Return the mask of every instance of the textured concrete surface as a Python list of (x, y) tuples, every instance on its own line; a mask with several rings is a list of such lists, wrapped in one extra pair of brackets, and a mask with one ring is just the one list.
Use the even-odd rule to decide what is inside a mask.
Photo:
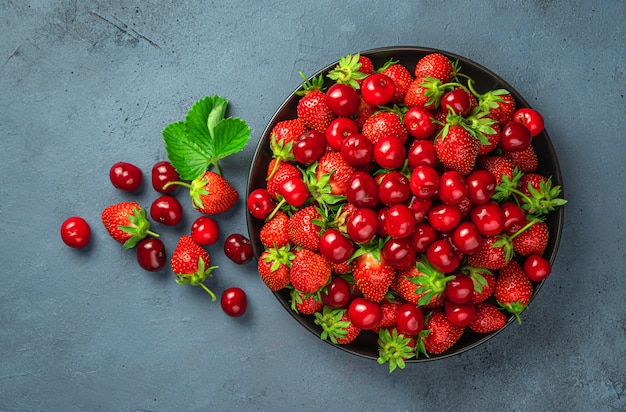
[[(540, 410), (609, 411), (626, 409), (625, 208), (624, 155), (626, 7), (623, 2), (513, 1), (414, 1), (399, 7), (384, 2), (144, 1), (0, 1), (0, 124), (2, 184), (0, 190), (0, 411), (338, 410)], [(230, 114), (244, 118), (252, 128), (252, 140), (244, 151), (222, 163), (222, 169), (242, 194), (245, 189), (247, 167), (260, 134), (279, 103), (300, 83), (299, 70), (309, 74), (347, 53), (389, 45), (417, 45), (439, 48), (467, 56), (502, 76), (544, 114), (548, 131), (559, 155), (568, 200), (565, 228), (553, 274), (522, 320), (477, 349), (447, 360), (412, 365), (390, 376), (385, 366), (331, 348), (295, 323), (258, 279), (254, 265), (236, 266), (217, 247), (209, 248), (221, 269), (211, 283), (217, 293), (234, 284), (245, 288), (250, 300), (249, 312), (241, 319), (227, 318), (202, 290), (176, 285), (169, 272), (150, 274), (138, 268), (134, 255), (109, 239), (99, 221), (99, 213), (107, 204), (131, 198), (147, 205), (156, 197), (149, 186), (131, 196), (112, 189), (107, 176), (110, 165), (119, 160), (131, 161), (148, 173), (153, 163), (166, 157), (160, 135), (165, 124), (182, 118), (191, 104), (204, 95), (219, 94), (231, 100)], [(87, 250), (73, 250), (62, 244), (58, 232), (61, 221), (73, 214), (83, 215), (92, 225), (94, 239)], [(247, 233), (242, 202), (219, 220), (222, 234)], [(159, 228), (169, 251), (181, 229)], [(187, 226), (195, 215), (186, 202)]]

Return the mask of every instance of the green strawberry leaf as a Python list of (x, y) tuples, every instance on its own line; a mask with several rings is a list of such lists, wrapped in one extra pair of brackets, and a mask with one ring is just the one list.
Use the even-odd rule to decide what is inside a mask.
[(200, 145), (192, 139), (191, 140), (185, 130), (185, 122), (179, 121), (168, 125), (163, 131), (163, 137), (165, 144), (165, 149), (171, 164), (177, 170), (182, 180), (192, 180), (206, 171), (208, 164), (206, 159), (212, 156), (212, 154), (207, 147)]

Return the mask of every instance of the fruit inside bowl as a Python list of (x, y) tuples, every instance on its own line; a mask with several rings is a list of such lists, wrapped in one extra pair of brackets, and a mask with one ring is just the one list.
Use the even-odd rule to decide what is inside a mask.
[(282, 103), (268, 124), (259, 141), (249, 173), (247, 193), (247, 223), (261, 279), (302, 326), (339, 349), (388, 364), (391, 371), (408, 363), (428, 361), (461, 353), (482, 344), (515, 320), (539, 291), (555, 259), (563, 224), (562, 180), (557, 157), (543, 123), (543, 119), (512, 86), (487, 69), (459, 55), (435, 49), (416, 47), (388, 47), (347, 55), (309, 77)]

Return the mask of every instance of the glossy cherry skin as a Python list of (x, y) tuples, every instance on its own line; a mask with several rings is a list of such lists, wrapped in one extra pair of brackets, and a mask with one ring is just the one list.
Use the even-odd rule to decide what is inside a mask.
[(483, 170), (475, 170), (466, 177), (466, 181), (468, 188), (468, 192), (467, 194), (472, 203), (477, 204), (482, 204), (491, 200), (491, 196), (495, 193), (497, 183), (495, 177), (490, 172)]
[(360, 99), (359, 93), (349, 85), (340, 83), (336, 83), (330, 86), (326, 92), (326, 103), (331, 111), (338, 116), (342, 116), (347, 117), (353, 115), (359, 107)]
[(335, 151), (340, 151), (341, 149), (344, 138), (350, 135), (359, 133), (359, 128), (355, 121), (346, 117), (338, 117), (332, 121), (325, 131), (325, 137), (328, 145)]
[(417, 139), (426, 139), (432, 136), (437, 128), (433, 120), (431, 112), (424, 108), (419, 106), (415, 106), (408, 109), (404, 116), (403, 122), (409, 134)]
[(83, 248), (90, 242), (91, 230), (89, 225), (86, 220), (78, 216), (72, 216), (63, 222), (60, 229), (60, 234), (62, 239), (65, 244), (73, 248)]
[(473, 295), (474, 289), (474, 285), (472, 280), (469, 276), (462, 274), (456, 274), (454, 278), (447, 281), (445, 288), (445, 294), (446, 298), (456, 303), (462, 304), (471, 301)]
[(532, 138), (530, 130), (523, 124), (513, 121), (509, 121), (502, 127), (501, 134), (500, 145), (504, 151), (515, 151), (520, 150), (530, 145)]
[(454, 230), (452, 237), (453, 244), (464, 254), (472, 254), (477, 252), (482, 246), (484, 242), (484, 238), (473, 223), (468, 221), (466, 221), (459, 224)]
[(136, 254), (139, 265), (144, 269), (148, 271), (157, 271), (162, 269), (166, 263), (166, 256), (163, 242), (159, 238), (148, 237), (139, 242), (136, 247)]
[(385, 174), (379, 179), (378, 190), (378, 197), (382, 203), (388, 206), (403, 203), (408, 200), (411, 195), (411, 191), (409, 179), (402, 173), (396, 171), (392, 171)]
[(275, 207), (274, 201), (267, 189), (263, 188), (257, 188), (250, 193), (247, 199), (247, 206), (248, 210), (252, 216), (258, 219), (264, 219), (272, 212)]
[(414, 170), (417, 166), (424, 165), (434, 167), (437, 163), (437, 157), (433, 142), (430, 140), (414, 140), (411, 144), (408, 151), (407, 156), (408, 163), (410, 168)]
[(323, 292), (320, 293), (321, 298), (324, 305), (334, 308), (343, 308), (348, 304), (351, 298), (351, 289), (348, 283), (344, 278), (338, 277), (334, 277)]
[(396, 204), (388, 208), (385, 218), (385, 226), (387, 234), (393, 238), (401, 239), (410, 236), (413, 232), (415, 225), (415, 219), (413, 211), (407, 206), (403, 204)]
[(438, 239), (438, 234), (436, 230), (429, 224), (425, 222), (421, 222), (416, 225), (413, 233), (411, 237), (412, 244), (417, 253), (425, 253), (429, 245)]
[(382, 317), (382, 310), (378, 304), (361, 297), (357, 297), (351, 301), (348, 310), (348, 315), (353, 325), (362, 330), (370, 330), (375, 328), (379, 323)]
[(182, 220), (183, 214), (183, 208), (179, 201), (174, 197), (167, 195), (163, 195), (154, 200), (150, 208), (150, 216), (155, 221), (168, 226), (175, 226)]
[(167, 194), (173, 192), (179, 186), (173, 184), (166, 187), (165, 189), (165, 185), (171, 182), (176, 182), (180, 180), (179, 174), (171, 164), (169, 161), (159, 161), (153, 165), (151, 172), (151, 182), (154, 189), (156, 191), (163, 194)]
[(413, 196), (412, 196), (408, 203), (409, 208), (413, 211), (416, 224), (417, 223), (422, 222), (426, 216), (428, 212), (432, 206), (432, 200), (429, 198), (423, 199)]
[(446, 316), (452, 325), (458, 327), (467, 327), (471, 322), (474, 318), (476, 314), (475, 304), (470, 302), (461, 304), (456, 303), (449, 300), (445, 301), (444, 308)]
[(193, 223), (191, 229), (191, 238), (197, 243), (203, 246), (209, 246), (216, 243), (219, 239), (220, 233), (219, 227), (216, 221), (212, 218), (208, 216), (199, 216)]
[(406, 150), (404, 145), (400, 139), (394, 136), (387, 136), (378, 140), (374, 145), (374, 160), (382, 168), (391, 170), (400, 168), (403, 165), (406, 158)]
[(467, 196), (468, 190), (467, 184), (465, 180), (465, 177), (458, 172), (453, 170), (449, 170), (442, 173), (439, 180), (438, 197), (443, 202), (450, 205), (455, 205), (459, 203)]
[(465, 116), (469, 111), (471, 107), (471, 103), (468, 95), (463, 89), (459, 88), (454, 88), (454, 89), (445, 93), (442, 97), (440, 101), (440, 106), (445, 110), (458, 114)]
[(225, 255), (230, 259), (237, 264), (244, 264), (250, 262), (254, 256), (252, 246), (250, 240), (241, 234), (236, 233), (228, 236), (225, 241), (223, 247)]
[(378, 227), (378, 215), (374, 210), (367, 208), (359, 208), (349, 217), (347, 224), (347, 232), (349, 236), (354, 242), (362, 244), (362, 243), (366, 243), (376, 235)]
[(321, 255), (325, 257), (329, 261), (337, 264), (345, 262), (351, 257), (354, 251), (354, 243), (336, 228), (329, 228), (320, 236), (319, 247)]
[(541, 133), (544, 129), (544, 120), (541, 114), (537, 111), (533, 109), (529, 108), (520, 108), (515, 112), (513, 117), (514, 121), (523, 124), (528, 128), (530, 132), (532, 137), (534, 137)]
[(295, 176), (282, 181), (279, 185), (277, 190), (280, 195), (283, 196), (286, 202), (295, 207), (299, 207), (310, 198), (310, 193), (306, 185), (300, 177)]
[(143, 179), (143, 175), (140, 169), (136, 166), (127, 162), (116, 162), (110, 169), (109, 174), (110, 180), (114, 187), (118, 188), (118, 189), (130, 192), (137, 190), (140, 186)]
[(493, 200), (486, 203), (474, 206), (470, 213), (470, 218), (480, 233), (485, 236), (494, 236), (500, 233), (504, 230), (504, 218), (499, 204)]
[(372, 161), (374, 153), (374, 146), (370, 140), (361, 134), (355, 133), (344, 138), (340, 150), (342, 157), (347, 163), (353, 166), (360, 166), (368, 164)]
[(385, 261), (385, 262), (397, 270), (401, 270), (406, 269), (415, 264), (416, 256), (416, 252), (413, 246), (410, 238), (405, 238), (399, 239), (391, 238), (382, 246), (381, 253)]
[(440, 232), (446, 232), (455, 228), (460, 222), (462, 218), (461, 211), (456, 205), (451, 205), (442, 203), (433, 206), (428, 212), (427, 217), (430, 224), (433, 228)]
[(305, 165), (309, 165), (318, 160), (326, 152), (326, 139), (324, 134), (318, 131), (310, 130), (304, 133), (294, 140), (292, 148), (293, 155), (297, 161)]
[(508, 234), (514, 234), (524, 226), (526, 225), (527, 219), (525, 211), (518, 205), (515, 202), (509, 201), (500, 204), (504, 220), (504, 231)]
[(228, 316), (235, 317), (240, 317), (246, 312), (247, 308), (247, 296), (245, 292), (240, 288), (236, 287), (230, 287), (225, 290), (222, 294), (220, 302), (222, 309)]
[(458, 267), (460, 262), (458, 254), (454, 250), (451, 244), (447, 240), (439, 239), (429, 245), (426, 251), (426, 257), (433, 267), (439, 271), (445, 273), (449, 273), (454, 271)]
[(416, 336), (423, 330), (424, 324), (424, 316), (422, 310), (414, 304), (408, 303), (404, 303), (396, 309), (396, 327), (399, 333), (409, 336)]
[(523, 267), (523, 271), (528, 277), (531, 281), (538, 282), (543, 280), (549, 276), (551, 272), (551, 266), (550, 262), (538, 254), (532, 254), (527, 256), (524, 262)]
[(374, 208), (379, 202), (379, 187), (374, 178), (368, 173), (361, 171), (357, 171), (352, 174), (346, 183), (346, 197), (348, 202), (360, 208)]
[(439, 182), (439, 175), (436, 170), (432, 167), (424, 165), (419, 165), (413, 169), (410, 179), (410, 185), (412, 194), (419, 198), (429, 198), (435, 194), (438, 188)]
[(384, 105), (390, 101), (394, 94), (396, 89), (394, 81), (389, 77), (381, 73), (375, 73), (366, 77), (361, 84), (361, 94), (364, 101), (368, 104), (374, 106)]

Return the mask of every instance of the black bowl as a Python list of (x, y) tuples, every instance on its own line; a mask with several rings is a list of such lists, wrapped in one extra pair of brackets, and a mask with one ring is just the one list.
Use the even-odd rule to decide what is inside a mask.
[[(464, 57), (445, 51), (430, 48), (406, 46), (379, 48), (360, 52), (372, 60), (376, 68), (393, 58), (412, 70), (419, 59), (427, 54), (437, 52), (443, 54), (453, 61), (458, 60), (462, 72), (474, 79), (476, 91), (481, 92), (501, 88), (507, 89), (514, 97), (518, 107), (531, 107), (528, 103), (510, 84), (488, 69)], [(249, 173), (246, 194), (259, 187), (265, 187), (265, 176), (272, 154), (269, 143), (271, 130), (279, 122), (297, 117), (296, 108), (299, 97), (293, 92), (287, 98), (271, 118), (258, 143)], [(539, 167), (537, 172), (552, 178), (553, 184), (562, 186), (562, 177), (556, 153), (548, 135), (545, 130), (534, 138), (532, 143), (539, 159)], [(487, 334), (477, 334), (466, 328), (466, 331), (458, 342), (448, 351), (438, 355), (432, 355), (428, 358), (421, 357), (407, 360), (407, 364), (441, 359), (467, 351), (492, 338), (503, 329)], [(369, 331), (363, 331), (352, 343), (344, 345), (331, 345), (355, 355), (371, 359), (378, 359), (377, 335)], [(550, 238), (544, 255), (552, 263), (555, 259), (563, 227), (564, 212), (562, 207), (549, 214), (547, 221), (550, 233)], [(314, 323), (314, 316), (296, 314), (291, 310), (289, 293), (286, 289), (273, 293), (282, 306), (304, 327), (319, 338), (322, 329)], [(263, 221), (253, 218), (248, 212), (247, 217), (247, 226), (255, 255), (258, 259), (263, 250), (259, 237)], [(336, 60), (313, 75), (325, 75), (338, 64)], [(538, 294), (545, 280), (535, 284), (533, 298)], [(510, 315), (506, 326), (514, 322), (515, 317)]]

